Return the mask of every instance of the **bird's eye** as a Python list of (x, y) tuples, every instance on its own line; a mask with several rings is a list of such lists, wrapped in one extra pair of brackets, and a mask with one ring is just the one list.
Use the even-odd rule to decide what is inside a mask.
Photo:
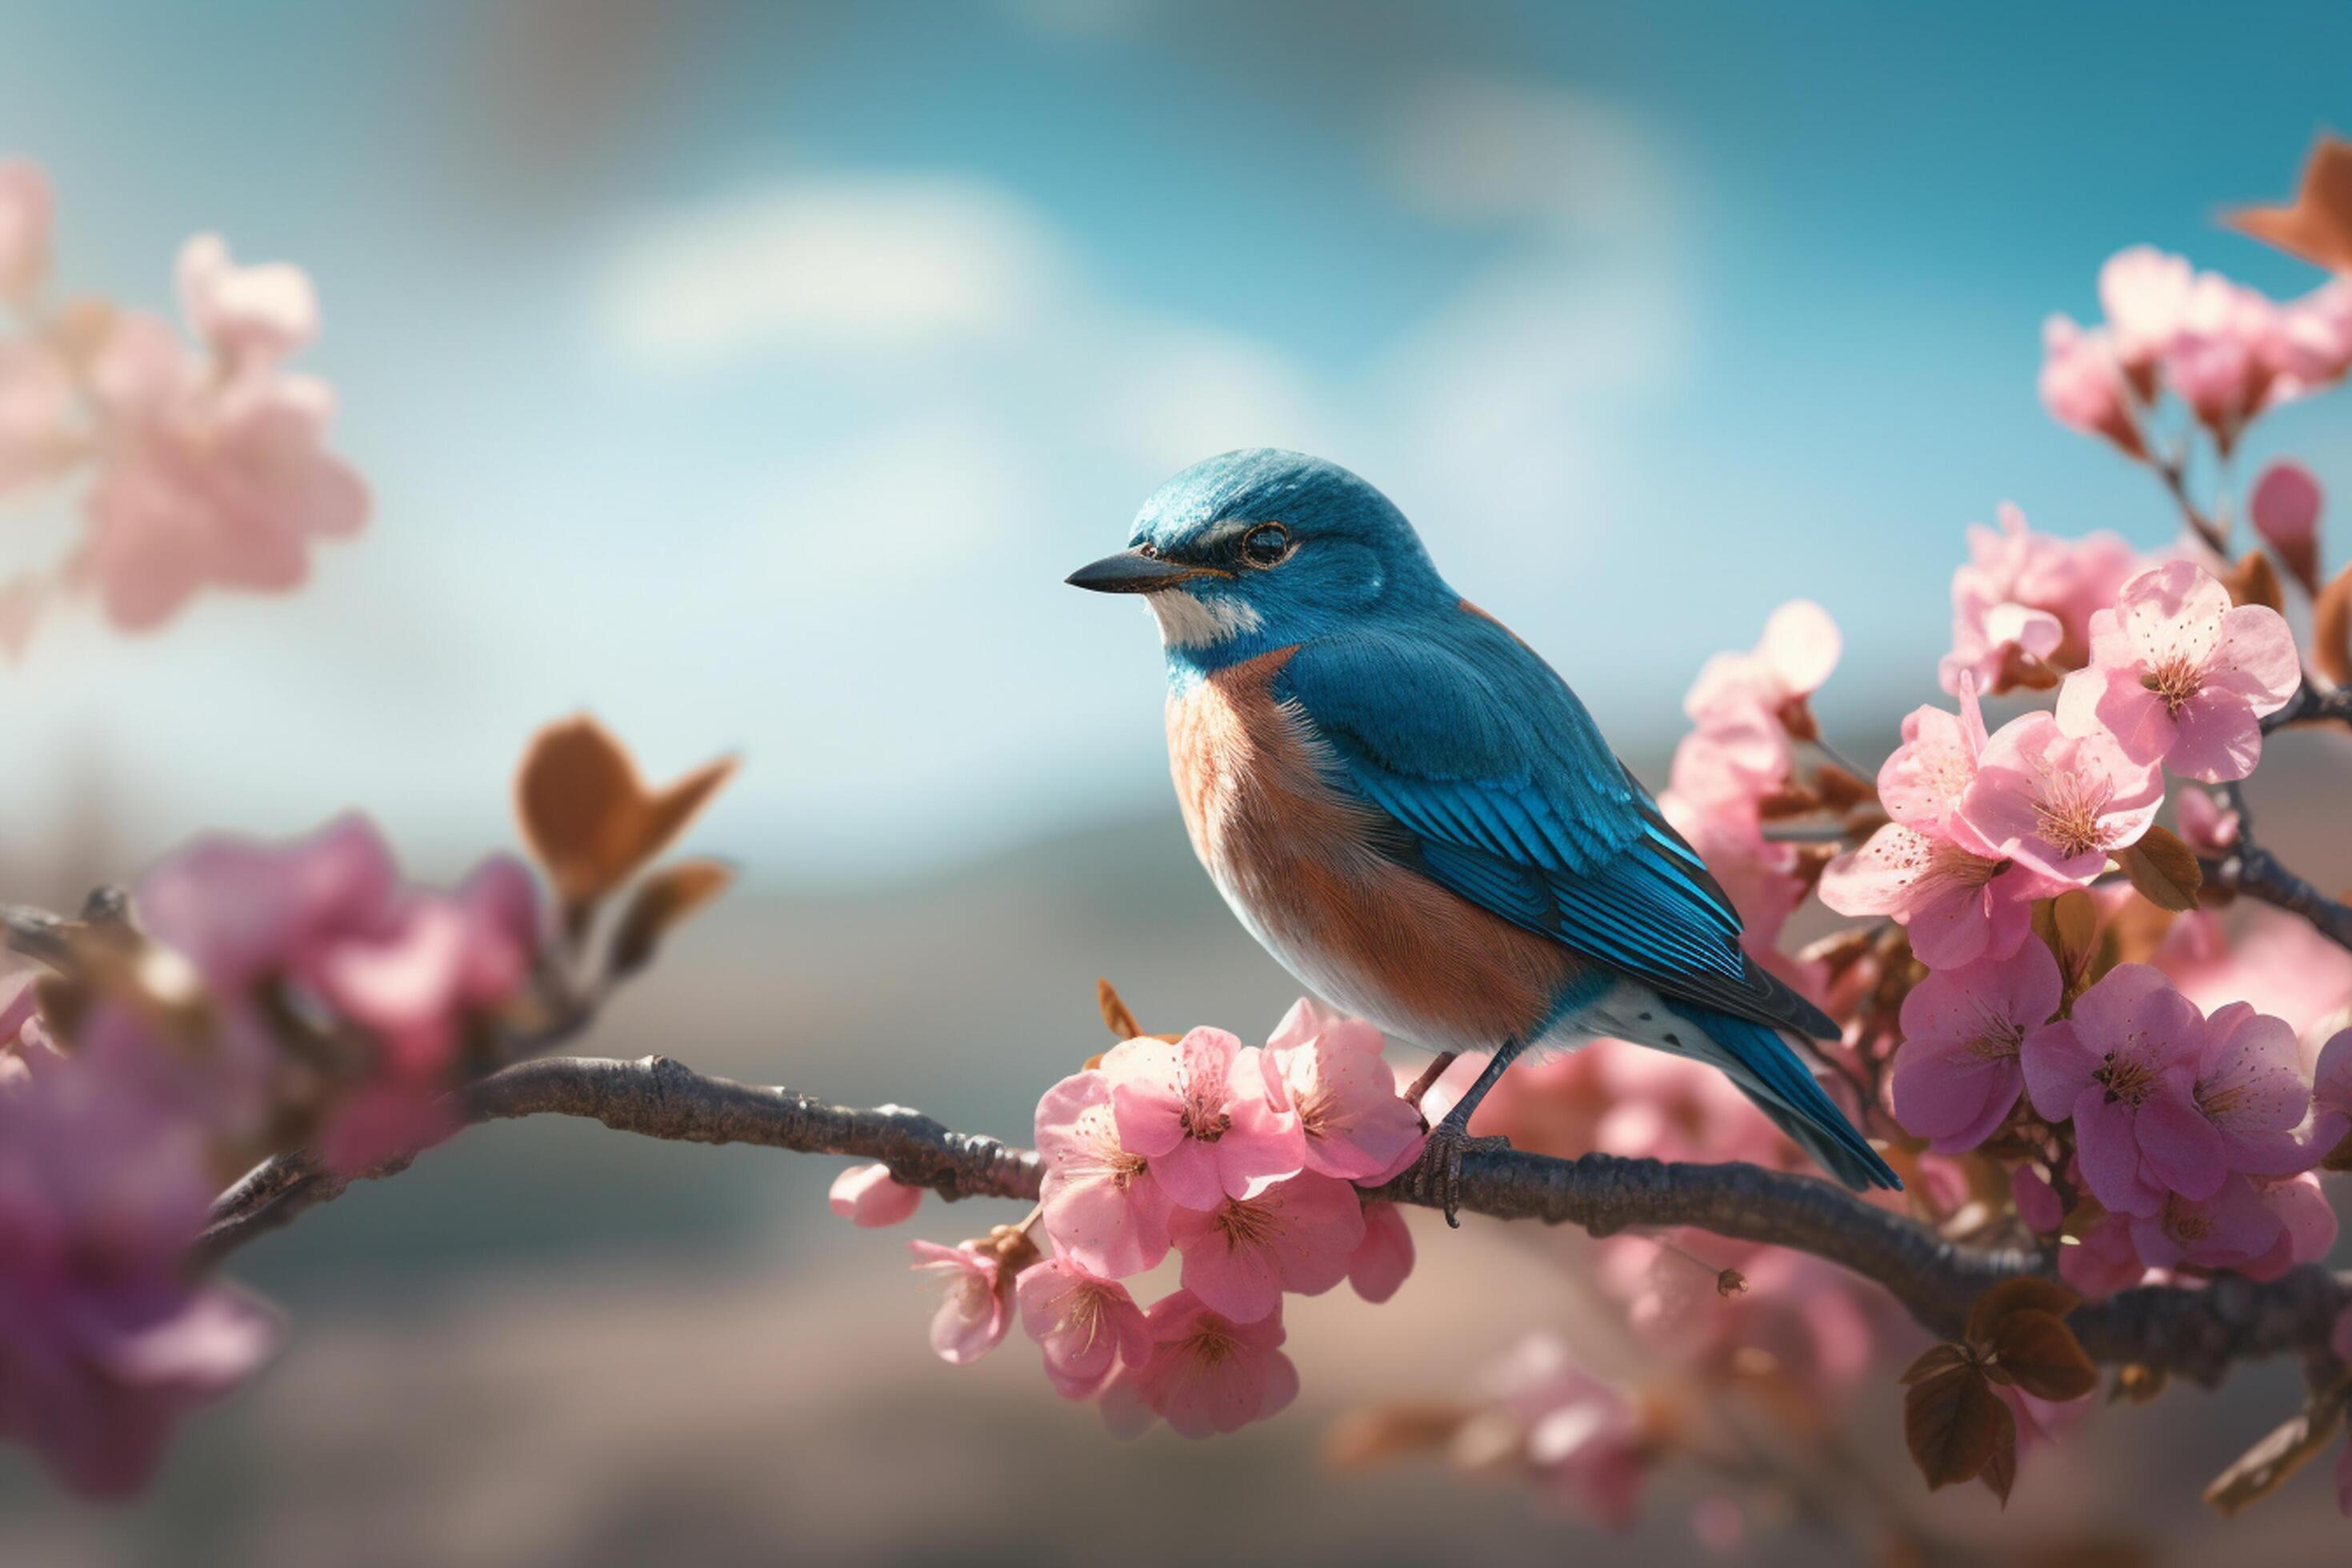
[(1287, 531), (1281, 524), (1268, 523), (1253, 528), (1243, 537), (1241, 548), (1244, 558), (1255, 566), (1269, 567), (1279, 563), (1288, 552), (1289, 543)]

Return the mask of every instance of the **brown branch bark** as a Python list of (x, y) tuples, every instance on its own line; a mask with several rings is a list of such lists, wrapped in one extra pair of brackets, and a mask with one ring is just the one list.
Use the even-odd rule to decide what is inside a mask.
[(2263, 719), (2261, 727), (2265, 733), (2299, 724), (2335, 721), (2352, 727), (2352, 686), (2323, 692), (2315, 688), (2306, 679), (2285, 706)]
[[(1956, 1337), (1976, 1297), (2001, 1279), (2042, 1269), (2033, 1253), (1960, 1247), (1919, 1223), (1813, 1178), (1738, 1163), (1687, 1164), (1591, 1154), (1571, 1162), (1504, 1150), (1466, 1155), (1462, 1171), (1461, 1208), (1499, 1218), (1573, 1224), (1599, 1237), (1639, 1227), (1686, 1226), (1812, 1253), (1883, 1286), (1931, 1332)], [(643, 1136), (714, 1143), (737, 1142), (881, 1161), (903, 1180), (952, 1197), (1036, 1198), (1043, 1170), (1035, 1152), (959, 1131), (896, 1105), (864, 1110), (831, 1105), (806, 1095), (701, 1075), (665, 1057), (634, 1060), (550, 1057), (494, 1073), (466, 1096), (471, 1121), (547, 1114), (579, 1116)], [(2211, 1384), (2237, 1361), (2286, 1354), (2322, 1356), (2336, 1316), (2352, 1299), (2352, 1279), (2307, 1265), (2267, 1283), (2223, 1275), (2206, 1285), (2137, 1289), (2077, 1310), (2071, 1322), (2086, 1351), (2103, 1363), (2147, 1364)], [(207, 1264), (341, 1193), (348, 1184), (296, 1155), (268, 1161), (221, 1196), (198, 1255)], [(1433, 1201), (1406, 1177), (1378, 1195), (1425, 1206)], [(384, 1176), (408, 1163), (404, 1159), (363, 1174)]]
[(2231, 783), (2223, 790), (2238, 819), (2238, 837), (2230, 855), (2216, 860), (2200, 859), (2204, 883), (2265, 902), (2306, 919), (2323, 936), (2352, 950), (2352, 907), (2334, 899), (2288, 868), (2254, 837), (2252, 819), (2241, 783)]

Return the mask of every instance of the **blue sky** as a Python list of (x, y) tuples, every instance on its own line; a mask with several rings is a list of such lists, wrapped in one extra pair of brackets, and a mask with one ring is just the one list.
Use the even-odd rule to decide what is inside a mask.
[[(1929, 691), (1962, 525), (2013, 498), (2041, 527), (2166, 539), (2172, 523), (2147, 476), (2047, 423), (2032, 394), (2042, 315), (2089, 311), (2098, 261), (2147, 239), (2282, 293), (2316, 279), (2210, 224), (2217, 207), (2284, 195), (2315, 130), (2352, 127), (2352, 14), (2340, 5), (2247, 8), (2226, 28), (2191, 6), (1089, 5), (1072, 0), (935, 5), (76, 4), (16, 5), (0, 67), (0, 148), (40, 156), (59, 184), (65, 278), (160, 306), (179, 239), (216, 227), (246, 258), (298, 260), (319, 282), (328, 330), (311, 362), (342, 394), (340, 442), (378, 488), (376, 525), (295, 599), (212, 599), (159, 636), (124, 643), (85, 623), (55, 629), (0, 687), (12, 722), (13, 834), (36, 838), (100, 778), (146, 848), (210, 823), (282, 831), (364, 803), (429, 859), (507, 837), (503, 781), (520, 739), (543, 717), (592, 706), (665, 773), (728, 748), (752, 763), (706, 835), (779, 879), (895, 877), (1061, 826), (1166, 807), (1157, 647), (1141, 613), (1064, 589), (1062, 574), (1119, 541), (1136, 504), (1174, 468), (1234, 444), (1300, 445), (1352, 465), (1403, 503), (1452, 580), (1549, 654), (1628, 752), (1663, 752), (1691, 672), (1794, 594), (1819, 597), (1847, 629), (1849, 660), (1822, 705), (1856, 741)], [(2338, 398), (2279, 415), (2258, 449), (2293, 449), (2352, 494), (2352, 437)]]

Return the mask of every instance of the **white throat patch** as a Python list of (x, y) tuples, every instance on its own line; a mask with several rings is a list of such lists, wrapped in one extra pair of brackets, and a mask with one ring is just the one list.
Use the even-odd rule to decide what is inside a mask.
[(1180, 589), (1166, 589), (1146, 595), (1146, 601), (1157, 618), (1165, 646), (1192, 648), (1213, 647), (1258, 629), (1263, 620), (1248, 604), (1237, 599), (1207, 600)]

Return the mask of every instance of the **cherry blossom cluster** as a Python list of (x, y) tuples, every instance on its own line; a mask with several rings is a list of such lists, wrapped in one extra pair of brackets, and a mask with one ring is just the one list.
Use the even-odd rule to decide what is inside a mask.
[[(1282, 1411), (1297, 1394), (1297, 1371), (1282, 1352), (1284, 1297), (1322, 1294), (1346, 1280), (1370, 1302), (1388, 1300), (1412, 1267), (1412, 1239), (1394, 1205), (1363, 1196), (1412, 1165), (1426, 1135), (1421, 1114), (1401, 1095), (1377, 1028), (1302, 999), (1261, 1047), (1216, 1028), (1199, 1027), (1178, 1038), (1130, 1037), (1046, 1091), (1036, 1110), (1034, 1139), (1045, 1167), (1040, 1204), (1031, 1221), (953, 1247), (916, 1240), (916, 1266), (942, 1278), (947, 1293), (932, 1324), (932, 1349), (950, 1363), (967, 1363), (1004, 1339), (1015, 1316), (1040, 1347), (1048, 1380), (1064, 1398), (1097, 1400), (1113, 1431), (1134, 1436), (1159, 1419), (1189, 1438), (1232, 1431)], [(920, 1196), (877, 1165), (845, 1171), (832, 1190), (835, 1211), (864, 1226), (909, 1218)], [(1174, 1256), (1177, 1286), (1145, 1309), (1129, 1284)], [(1034, 1236), (1041, 1228), (1053, 1251), (1047, 1258)]]
[(183, 246), (174, 272), (180, 308), (194, 344), (160, 314), (61, 292), (52, 285), (53, 195), (37, 163), (0, 159), (0, 500), (42, 499), (80, 482), (77, 539), (58, 560), (25, 566), (0, 581), (0, 650), (21, 656), (43, 614), (62, 596), (94, 594), (113, 626), (137, 631), (163, 625), (204, 587), (284, 592), (306, 580), (312, 542), (355, 535), (369, 518), (366, 484), (326, 446), (336, 401), (325, 383), (286, 367), (318, 335), (318, 301), (308, 276), (287, 264), (239, 267), (220, 237), (201, 234)]
[[(43, 969), (0, 980), (0, 1438), (28, 1447), (75, 1489), (121, 1495), (145, 1483), (180, 1413), (227, 1391), (268, 1356), (278, 1337), (274, 1314), (209, 1274), (199, 1247), (216, 1194), (265, 1160), (297, 1154), (331, 1176), (353, 1176), (428, 1149), (460, 1125), (458, 1090), (583, 1024), (610, 984), (650, 960), (662, 932), (725, 884), (695, 860), (635, 876), (728, 773), (721, 763), (658, 791), (643, 787), (619, 746), (591, 721), (577, 719), (544, 730), (526, 755), (519, 793), (526, 835), (554, 893), (515, 856), (493, 854), (448, 890), (409, 880), (374, 825), (352, 814), (290, 843), (203, 837), (151, 868), (131, 893), (97, 899), (79, 919), (37, 929)], [(599, 905), (635, 879), (601, 954), (589, 952)]]
[(2213, 271), (2199, 271), (2185, 258), (2139, 245), (2115, 254), (2100, 270), (2097, 289), (2105, 321), (2088, 330), (2061, 313), (2048, 318), (2040, 387), (2045, 406), (2061, 424), (2105, 438), (2135, 458), (2151, 460), (2150, 417), (2168, 392), (2225, 455), (2260, 413), (2341, 382), (2352, 366), (2352, 279), (2339, 278), (2284, 304)]
[(331, 1166), (349, 1170), (434, 1142), (452, 1128), (445, 1097), (466, 1055), (506, 1010), (524, 1005), (541, 940), (541, 900), (519, 861), (495, 857), (450, 893), (407, 884), (373, 826), (353, 816), (289, 845), (205, 838), (155, 867), (136, 889), (137, 925), (123, 913), (85, 922), (71, 937), (72, 958), (37, 983), (18, 974), (0, 1019), (0, 1437), (32, 1447), (65, 1482), (89, 1493), (123, 1493), (144, 1483), (182, 1410), (222, 1394), (265, 1359), (278, 1338), (274, 1315), (230, 1286), (189, 1276), (186, 1260), (223, 1183), (270, 1153), (309, 1145)]

